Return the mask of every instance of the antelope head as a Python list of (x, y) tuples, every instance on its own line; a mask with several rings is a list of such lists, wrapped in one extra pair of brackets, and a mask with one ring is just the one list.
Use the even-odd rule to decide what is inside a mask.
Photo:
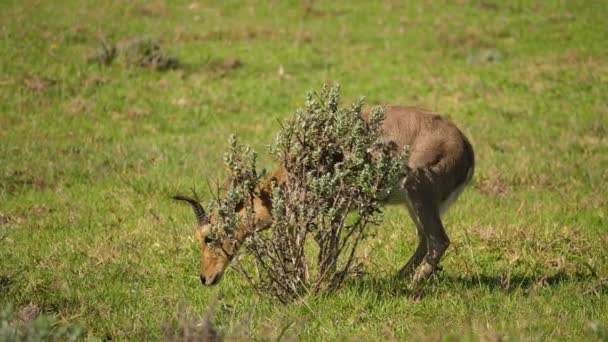
[(192, 207), (197, 219), (197, 226), (195, 231), (195, 235), (199, 243), (201, 250), (201, 266), (200, 279), (202, 284), (207, 286), (217, 284), (221, 279), (225, 271), (238, 249), (238, 245), (228, 239), (223, 239), (227, 241), (217, 241), (211, 236), (210, 231), (211, 221), (198, 200), (184, 196), (174, 196), (173, 199), (189, 203)]
[[(189, 203), (192, 207), (197, 219), (197, 227), (195, 231), (195, 235), (199, 243), (201, 250), (201, 266), (200, 279), (203, 285), (215, 285), (220, 281), (225, 271), (243, 243), (252, 231), (250, 225), (243, 223), (234, 233), (234, 235), (224, 235), (221, 237), (216, 237), (211, 234), (210, 229), (214, 222), (215, 214), (207, 215), (198, 200), (184, 196), (174, 196), (173, 199)], [(253, 228), (255, 230), (265, 229), (271, 224), (272, 220), (270, 213), (270, 199), (267, 191), (262, 191), (260, 196), (256, 196), (249, 204), (253, 206), (255, 221)], [(245, 215), (244, 205), (239, 205), (236, 210), (239, 215)]]

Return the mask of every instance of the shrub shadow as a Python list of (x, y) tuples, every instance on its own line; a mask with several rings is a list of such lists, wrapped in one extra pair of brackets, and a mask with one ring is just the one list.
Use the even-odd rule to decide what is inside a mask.
[(528, 275), (523, 273), (491, 275), (481, 274), (461, 277), (442, 274), (437, 274), (427, 281), (415, 286), (410, 280), (400, 279), (391, 274), (379, 277), (373, 277), (369, 275), (352, 278), (345, 283), (344, 287), (353, 291), (362, 293), (370, 291), (379, 295), (400, 297), (409, 296), (417, 299), (423, 297), (429, 293), (448, 288), (459, 289), (468, 289), (481, 288), (496, 292), (509, 293), (520, 291), (527, 292), (537, 289), (557, 286), (563, 283), (586, 283), (581, 288), (582, 294), (593, 292), (603, 293), (608, 292), (608, 280), (579, 272), (569, 273), (561, 271), (553, 274)]

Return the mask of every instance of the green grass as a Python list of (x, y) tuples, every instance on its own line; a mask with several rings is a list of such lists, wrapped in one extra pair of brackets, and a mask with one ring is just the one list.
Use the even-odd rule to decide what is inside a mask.
[[(249, 2), (133, 1), (4, 1), (0, 6), (0, 305), (20, 308), (32, 302), (60, 324), (78, 324), (90, 338), (122, 340), (160, 339), (166, 322), (175, 322), (180, 307), (190, 307), (196, 315), (204, 315), (213, 298), (220, 298), (213, 319), (227, 333), (245, 330), (253, 337), (278, 336), (283, 328), (301, 340), (438, 338), (581, 339), (608, 339), (608, 72), (608, 1), (453, 1), (315, 2), (312, 8), (301, 2)], [(285, 307), (255, 295), (233, 270), (217, 288), (202, 288), (198, 279), (199, 260), (190, 209), (169, 200), (169, 196), (191, 188), (206, 189), (208, 179), (222, 179), (221, 159), (231, 132), (260, 152), (262, 166), (272, 168), (263, 147), (271, 142), (280, 122), (302, 103), (306, 90), (317, 89), (323, 82), (340, 82), (346, 102), (366, 95), (369, 104), (413, 104), (446, 113), (467, 133), (476, 151), (477, 167), (473, 182), (444, 218), (452, 244), (442, 263), (445, 269), (416, 296), (404, 290), (407, 285), (391, 279), (415, 248), (415, 231), (403, 207), (389, 207), (376, 236), (362, 247), (368, 274), (353, 280), (337, 293)], [(163, 72), (128, 67), (116, 62), (107, 68), (85, 63), (86, 56), (98, 47), (100, 35), (112, 42), (143, 35), (156, 38), (185, 65), (182, 69)], [(235, 57), (243, 63), (241, 68), (222, 70), (222, 60)]]

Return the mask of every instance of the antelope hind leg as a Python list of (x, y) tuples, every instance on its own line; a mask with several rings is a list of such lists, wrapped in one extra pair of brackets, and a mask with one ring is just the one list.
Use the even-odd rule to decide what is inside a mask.
[(438, 268), (439, 261), (440, 261), (449, 245), (450, 241), (446, 233), (437, 210), (434, 206), (424, 206), (422, 205), (418, 207), (419, 211), (417, 212), (421, 221), (428, 245), (428, 250), (426, 255), (417, 269), (414, 275), (414, 282), (419, 282), (426, 279), (434, 273)]
[(407, 199), (406, 203), (411, 217), (416, 225), (420, 242), (416, 251), (412, 257), (400, 272), (400, 275), (410, 275), (413, 273), (413, 279), (415, 283), (419, 282), (427, 278), (438, 269), (438, 264), (445, 251), (449, 245), (449, 240), (442, 224), (439, 209), (423, 179), (420, 179), (424, 181), (417, 182), (417, 186), (407, 188)]

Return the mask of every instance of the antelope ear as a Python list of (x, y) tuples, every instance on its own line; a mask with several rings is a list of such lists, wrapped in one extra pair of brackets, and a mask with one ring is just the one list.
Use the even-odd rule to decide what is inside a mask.
[(206, 226), (198, 226), (195, 230), (194, 232), (195, 238), (200, 242), (198, 243), (202, 243), (204, 234), (205, 235), (207, 235), (209, 228)]
[(272, 202), (271, 195), (268, 190), (261, 189), (259, 192), (259, 198), (261, 201), (263, 206), (267, 208), (272, 208)]
[(197, 227), (194, 232), (195, 238), (198, 240), (199, 244), (202, 243), (202, 229), (198, 227)]

